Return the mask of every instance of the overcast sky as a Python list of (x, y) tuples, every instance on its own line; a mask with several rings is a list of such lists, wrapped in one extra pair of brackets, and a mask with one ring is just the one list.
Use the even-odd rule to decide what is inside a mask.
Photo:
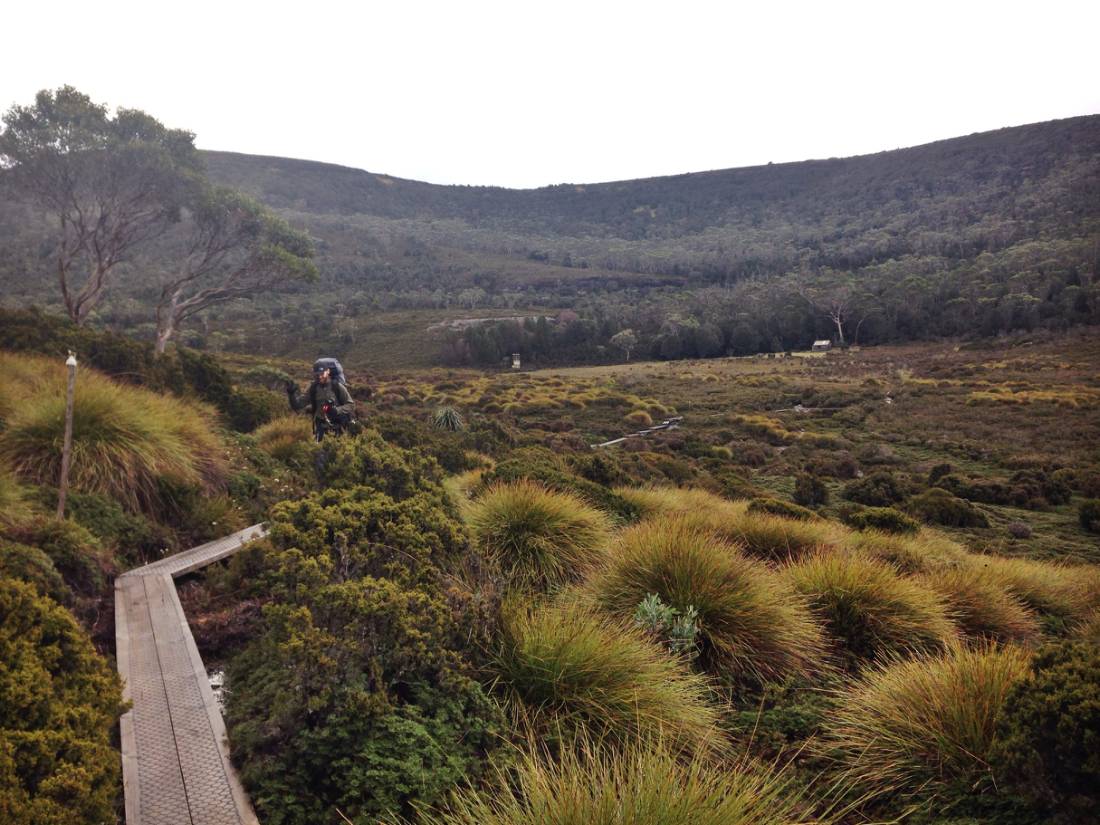
[(167, 124), (193, 130), (201, 148), (315, 159), (436, 183), (491, 184), (514, 187), (611, 180), (881, 151), (1006, 126), (1100, 112), (1100, 70), (1096, 49), (1100, 2), (1027, 2), (752, 2), (499, 2), (250, 2), (236, 0), (173, 2), (62, 2), (7, 4), (0, 41), (0, 108), (31, 102), (37, 90), (69, 83), (104, 103), (145, 109)]

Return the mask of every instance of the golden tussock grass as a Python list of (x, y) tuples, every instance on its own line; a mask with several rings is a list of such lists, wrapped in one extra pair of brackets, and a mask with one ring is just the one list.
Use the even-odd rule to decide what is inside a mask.
[(899, 535), (870, 530), (851, 533), (845, 538), (844, 546), (890, 563), (901, 572), (915, 574), (963, 564), (968, 560), (969, 554), (962, 546), (943, 535), (924, 528), (916, 535)]
[(523, 703), (519, 714), (537, 731), (567, 735), (578, 731), (623, 745), (642, 737), (661, 739), (689, 751), (706, 750), (719, 744), (718, 725), (721, 717), (705, 678), (691, 671), (683, 660), (673, 657), (639, 631), (570, 599), (532, 609), (506, 605), (499, 648), (493, 660), (499, 685), (506, 689), (510, 700)]
[[(209, 492), (223, 489), (226, 472), (223, 449), (213, 427), (214, 413), (204, 407), (166, 395), (118, 384), (86, 367), (79, 372), (74, 404), (72, 461), (69, 478), (74, 489), (108, 496), (135, 510), (162, 507), (160, 479), (198, 486)], [(0, 373), (7, 375), (0, 389), (0, 396), (19, 394), (0, 437), (0, 458), (20, 477), (41, 484), (55, 485), (59, 475), (65, 411), (65, 370), (42, 359), (26, 359), (0, 355)], [(18, 376), (30, 364), (34, 376), (13, 382), (12, 376)]]
[(794, 780), (793, 774), (778, 768), (742, 762), (730, 768), (701, 756), (689, 757), (662, 743), (639, 743), (620, 750), (586, 743), (552, 755), (545, 746), (533, 745), (521, 753), (507, 772), (503, 767), (489, 787), (471, 787), (456, 794), (446, 808), (424, 815), (426, 825), (611, 825), (794, 825), (798, 823), (825, 823), (831, 820), (808, 815), (808, 792)]
[(988, 759), (994, 741), (997, 721), (1009, 690), (1027, 674), (1029, 655), (1017, 647), (982, 646), (975, 648), (954, 644), (938, 656), (877, 665), (840, 694), (838, 707), (826, 717), (824, 735), (817, 748), (834, 758), (856, 788), (869, 795), (933, 794), (940, 784), (963, 783), (979, 788), (993, 781)]
[(610, 522), (606, 515), (572, 495), (550, 490), (539, 484), (525, 480), (491, 487), (467, 508), (466, 517), (479, 548), (488, 561), (497, 567), (511, 582), (527, 587), (556, 587), (577, 579), (602, 557), (610, 532)]
[(995, 641), (1025, 644), (1035, 642), (1041, 633), (1037, 616), (1019, 599), (1007, 591), (999, 579), (987, 569), (975, 566), (956, 566), (943, 568), (918, 575), (916, 581), (939, 594), (944, 600), (952, 618), (964, 634), (972, 639), (990, 639)]
[(1096, 599), (1096, 581), (1091, 568), (1084, 569), (1030, 559), (972, 554), (969, 560), (970, 565), (983, 571), (984, 575), (1036, 612), (1069, 621), (1082, 619)]
[(252, 434), (261, 450), (277, 459), (285, 461), (293, 457), (300, 444), (313, 442), (312, 423), (307, 415), (287, 415), (275, 419), (257, 428)]
[(619, 487), (614, 489), (615, 493), (638, 507), (644, 516), (652, 516), (660, 514), (683, 513), (699, 510), (712, 510), (736, 512), (742, 512), (746, 509), (744, 503), (731, 501), (711, 492), (697, 488), (687, 488), (659, 485), (642, 487)]
[(657, 594), (664, 603), (683, 611), (692, 606), (697, 612), (701, 661), (715, 673), (733, 680), (770, 680), (792, 674), (807, 675), (821, 667), (824, 636), (805, 603), (787, 582), (761, 562), (742, 555), (737, 549), (679, 515), (640, 523), (623, 531), (609, 550), (605, 561), (586, 582), (585, 590), (599, 607), (619, 617), (632, 616), (638, 604), (650, 594)]
[(943, 597), (914, 580), (900, 576), (890, 565), (859, 553), (840, 551), (815, 553), (782, 569), (784, 576), (798, 592), (805, 596), (849, 658), (859, 661), (872, 659), (883, 654), (896, 655), (906, 652), (941, 648), (956, 637), (957, 633)]

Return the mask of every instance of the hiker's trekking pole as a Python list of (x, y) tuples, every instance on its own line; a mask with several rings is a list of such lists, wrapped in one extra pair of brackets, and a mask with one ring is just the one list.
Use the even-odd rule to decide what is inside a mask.
[(64, 519), (71, 457), (75, 384), (77, 361), (74, 353), (70, 350), (69, 355), (65, 363), (68, 369), (68, 377), (62, 457), (58, 492), (57, 519)]

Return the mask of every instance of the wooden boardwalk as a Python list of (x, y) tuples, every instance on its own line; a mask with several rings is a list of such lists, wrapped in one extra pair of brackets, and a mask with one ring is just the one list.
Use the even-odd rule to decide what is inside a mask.
[(120, 721), (126, 825), (258, 825), (257, 818), (231, 764), (223, 720), (177, 594), (173, 579), (235, 553), (243, 544), (266, 533), (259, 524), (226, 537), (127, 572), (115, 581), (116, 642), (118, 669), (123, 681), (123, 697), (133, 705)]

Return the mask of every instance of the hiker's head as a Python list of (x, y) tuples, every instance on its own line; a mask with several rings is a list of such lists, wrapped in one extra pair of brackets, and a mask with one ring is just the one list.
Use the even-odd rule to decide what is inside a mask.
[(328, 384), (330, 377), (330, 370), (327, 368), (322, 368), (320, 369), (315, 369), (315, 377), (318, 382), (322, 384)]

